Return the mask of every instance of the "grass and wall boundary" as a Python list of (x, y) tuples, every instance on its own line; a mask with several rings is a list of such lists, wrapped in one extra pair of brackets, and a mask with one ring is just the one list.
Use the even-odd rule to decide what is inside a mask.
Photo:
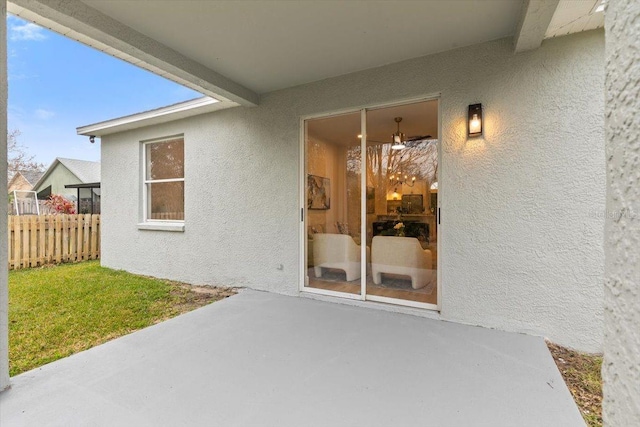
[(8, 220), (8, 228), (9, 270), (42, 266), (43, 265), (99, 259), (100, 255), (100, 215), (82, 214), (72, 215), (60, 214), (58, 215), (31, 215), (19, 216), (9, 215)]

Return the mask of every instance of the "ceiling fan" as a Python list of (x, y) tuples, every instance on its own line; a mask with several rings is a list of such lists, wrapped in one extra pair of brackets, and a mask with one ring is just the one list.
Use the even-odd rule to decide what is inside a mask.
[[(424, 135), (412, 136), (408, 138), (405, 137), (405, 134), (400, 131), (400, 122), (402, 121), (402, 117), (395, 117), (394, 120), (397, 124), (397, 131), (392, 134), (391, 147), (394, 150), (400, 150), (405, 148), (412, 143), (432, 138), (432, 135)], [(382, 141), (368, 140), (370, 142), (385, 144), (390, 142), (388, 141)]]

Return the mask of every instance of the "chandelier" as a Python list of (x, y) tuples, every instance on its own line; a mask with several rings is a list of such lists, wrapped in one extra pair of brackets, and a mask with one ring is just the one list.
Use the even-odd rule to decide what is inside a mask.
[(397, 187), (399, 185), (405, 185), (411, 187), (413, 187), (416, 181), (416, 177), (414, 176), (410, 178), (407, 174), (403, 175), (400, 171), (396, 173), (391, 175), (389, 179), (391, 185), (393, 185)]

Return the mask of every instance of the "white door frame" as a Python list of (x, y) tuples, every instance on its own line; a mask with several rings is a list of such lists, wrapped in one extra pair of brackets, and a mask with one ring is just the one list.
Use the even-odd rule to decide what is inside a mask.
[[(300, 242), (299, 249), (300, 253), (299, 266), (299, 291), (356, 300), (378, 302), (440, 311), (442, 298), (442, 263), (440, 257), (443, 225), (440, 220), (440, 212), (443, 189), (441, 181), (442, 159), (442, 144), (441, 93), (432, 93), (413, 98), (409, 98), (383, 103), (302, 116), (300, 118), (299, 149), (299, 182)], [(366, 115), (368, 110), (384, 108), (427, 101), (438, 100), (438, 192), (436, 218), (438, 232), (437, 245), (437, 304), (431, 304), (366, 294), (366, 262), (361, 263), (361, 294), (354, 294), (307, 287), (307, 271), (306, 267), (308, 236), (306, 222), (306, 154), (305, 121), (309, 120), (359, 112), (361, 116), (361, 167), (366, 169), (366, 144), (367, 140), (366, 127)], [(361, 234), (366, 242), (367, 225), (365, 193), (362, 189), (366, 188), (366, 171), (361, 171)], [(361, 246), (361, 259), (366, 260), (366, 244)]]

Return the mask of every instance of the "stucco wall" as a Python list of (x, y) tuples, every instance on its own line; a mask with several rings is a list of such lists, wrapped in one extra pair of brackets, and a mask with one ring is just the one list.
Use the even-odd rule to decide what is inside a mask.
[(604, 420), (606, 426), (640, 426), (640, 420), (640, 157), (640, 49), (640, 3), (636, 0), (619, 0), (607, 2), (605, 27), (607, 32), (606, 53), (606, 120), (608, 172), (606, 236), (605, 244), (606, 262), (605, 313), (605, 357), (603, 365), (604, 393)]
[[(7, 245), (3, 244), (0, 247), (0, 391), (9, 386), (8, 350), (8, 260)], [(7, 77), (6, 54), (6, 4), (5, 0), (0, 0), (0, 111), (0, 134), (2, 138), (0, 145), (0, 159), (6, 159), (7, 149)], [(0, 241), (7, 242), (7, 203), (0, 203)], [(0, 161), (0, 188), (7, 188), (7, 161)]]
[[(300, 116), (412, 98), (425, 94), (441, 93), (443, 155), (439, 185), (442, 210), (440, 273), (442, 277), (441, 318), (502, 329), (544, 335), (556, 342), (586, 351), (600, 351), (602, 342), (603, 216), (605, 193), (603, 98), (604, 70), (604, 39), (602, 30), (546, 41), (539, 50), (515, 55), (509, 38), (266, 94), (257, 108), (236, 108), (105, 137), (102, 144), (103, 204), (103, 265), (142, 273), (194, 282), (237, 285), (294, 295), (298, 292), (299, 203), (298, 194)], [(140, 219), (140, 140), (185, 133), (186, 232), (139, 231), (135, 225)], [(482, 102), (485, 110), (485, 138), (467, 141), (465, 119), (468, 104)]]

